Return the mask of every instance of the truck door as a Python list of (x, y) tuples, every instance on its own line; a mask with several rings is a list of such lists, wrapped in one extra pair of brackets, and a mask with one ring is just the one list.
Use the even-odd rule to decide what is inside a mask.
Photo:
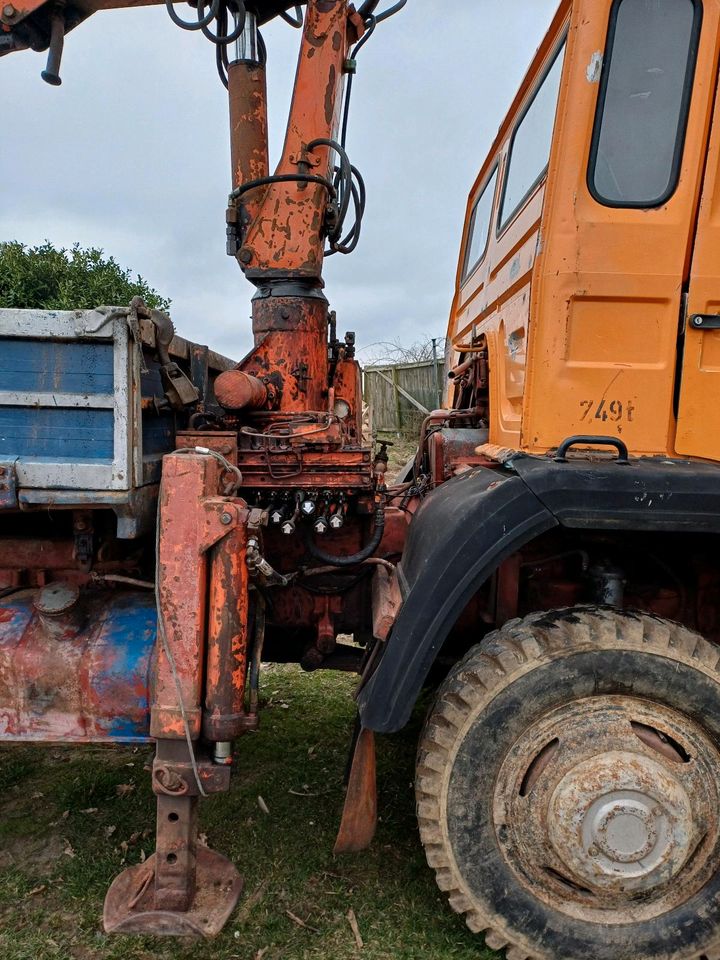
[(689, 283), (686, 314), (681, 321), (685, 327), (680, 331), (681, 365), (677, 430), (675, 447), (678, 454), (720, 460), (720, 98), (716, 96), (715, 110), (708, 152), (707, 166), (702, 191)]
[[(688, 286), (715, 99), (720, 28), (720, 0), (575, 0), (568, 39), (568, 51), (543, 210), (542, 241), (534, 273), (522, 437), (523, 447), (533, 453), (547, 451), (574, 434), (618, 436), (638, 455), (674, 454), (677, 429), (678, 324)], [(720, 234), (714, 234), (707, 246), (717, 245)]]

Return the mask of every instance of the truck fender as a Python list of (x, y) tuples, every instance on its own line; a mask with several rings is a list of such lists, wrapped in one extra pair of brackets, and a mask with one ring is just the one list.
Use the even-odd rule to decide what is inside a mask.
[(397, 571), (404, 602), (375, 670), (357, 697), (363, 727), (383, 734), (397, 731), (407, 723), (417, 698), (434, 661), (456, 620), (475, 592), (507, 557), (541, 534), (558, 525), (558, 521), (519, 476), (497, 469), (477, 467), (440, 486), (423, 501), (411, 524), (402, 561)]

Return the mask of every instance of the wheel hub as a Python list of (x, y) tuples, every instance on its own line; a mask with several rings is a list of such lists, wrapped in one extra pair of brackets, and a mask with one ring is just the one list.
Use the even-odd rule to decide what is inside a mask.
[(720, 833), (717, 816), (720, 794), (720, 754), (699, 725), (666, 706), (630, 697), (592, 697), (566, 705), (545, 716), (523, 734), (506, 756), (495, 787), (494, 814), (498, 842), (508, 862), (534, 894), (568, 915), (598, 922), (619, 922), (661, 915), (696, 892), (720, 865)]
[[(658, 829), (657, 819), (666, 820), (658, 809), (651, 809), (645, 797), (633, 794), (604, 797), (597, 801), (588, 818), (589, 830), (584, 831), (584, 835), (590, 834), (590, 843), (599, 847), (609, 860), (616, 864), (628, 865), (644, 861), (658, 846), (658, 837), (666, 832)], [(589, 856), (597, 856), (591, 844), (588, 848)], [(662, 853), (669, 847), (665, 842)]]
[(590, 887), (600, 890), (617, 889), (625, 892), (650, 889), (678, 874), (690, 855), (693, 837), (698, 836), (691, 803), (683, 785), (652, 758), (621, 751), (612, 751), (602, 756), (584, 761), (567, 773), (557, 785), (550, 800), (548, 826), (550, 841), (560, 860)]

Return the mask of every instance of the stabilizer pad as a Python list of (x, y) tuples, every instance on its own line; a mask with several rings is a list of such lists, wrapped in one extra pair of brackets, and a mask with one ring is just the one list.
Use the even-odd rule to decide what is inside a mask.
[(113, 882), (106, 896), (103, 914), (104, 929), (108, 933), (179, 936), (211, 938), (220, 932), (237, 904), (243, 885), (243, 881), (234, 865), (222, 855), (200, 844), (197, 849), (196, 894), (187, 913), (154, 909), (154, 854), (144, 863), (125, 869)]

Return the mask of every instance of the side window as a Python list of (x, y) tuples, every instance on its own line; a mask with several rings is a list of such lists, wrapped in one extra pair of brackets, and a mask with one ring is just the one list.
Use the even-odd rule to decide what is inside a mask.
[(489, 230), (496, 188), (498, 172), (496, 168), (475, 204), (472, 214), (463, 274), (463, 280), (467, 278), (476, 268), (486, 252), (489, 235)]
[(679, 177), (702, 14), (701, 4), (689, 0), (616, 0), (611, 15), (607, 48), (594, 131), (589, 172), (589, 186), (594, 198), (605, 205), (628, 207), (653, 207), (665, 203), (675, 190)]
[(546, 172), (549, 159), (565, 49), (563, 44), (516, 128), (511, 145), (505, 185), (500, 214), (500, 229), (504, 228)]

